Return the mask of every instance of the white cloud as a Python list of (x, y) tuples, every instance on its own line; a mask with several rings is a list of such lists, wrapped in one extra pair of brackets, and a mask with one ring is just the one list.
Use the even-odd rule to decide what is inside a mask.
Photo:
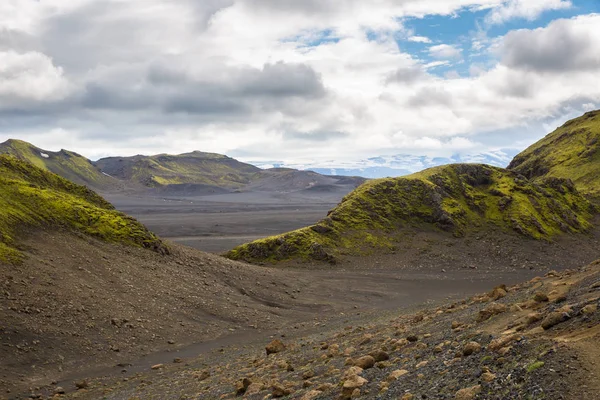
[[(402, 150), (442, 155), (488, 145), (485, 132), (504, 132), (501, 143), (515, 143), (524, 125), (542, 135), (542, 122), (600, 103), (600, 75), (595, 61), (600, 17), (594, 15), (555, 22), (543, 29), (514, 31), (503, 38), (491, 39), (481, 36), (471, 45), (481, 51), (496, 40), (497, 63), (471, 64), (467, 56), (463, 65), (471, 76), (451, 74), (448, 79), (433, 74), (434, 68), (453, 64), (463, 57), (461, 47), (439, 43), (425, 51), (436, 59), (428, 64), (421, 53), (409, 54), (397, 46), (396, 37), (428, 44), (427, 38), (416, 36), (402, 26), (403, 18), (453, 14), (473, 8), (500, 12), (514, 2), (496, 0), (315, 1), (221, 0), (167, 2), (163, 0), (97, 0), (25, 2), (18, 0), (0, 1), (0, 140), (16, 136), (43, 146), (49, 144), (72, 149), (93, 158), (113, 153), (129, 154), (190, 151), (194, 149), (227, 153), (245, 159), (279, 159), (283, 161), (350, 160), (381, 154), (397, 154)], [(554, 54), (570, 54), (560, 40), (579, 51), (561, 64)], [(514, 3), (511, 15), (537, 15)], [(52, 129), (58, 139), (53, 141), (48, 134)]]
[(486, 17), (486, 22), (490, 24), (502, 24), (512, 19), (521, 18), (528, 20), (533, 20), (539, 17), (544, 11), (566, 9), (573, 6), (572, 2), (568, 0), (508, 0), (494, 8)]
[(417, 43), (425, 43), (427, 44), (432, 43), (431, 39), (427, 38), (429, 37), (421, 36), (411, 36), (408, 38), (408, 42), (409, 41)]
[(434, 58), (447, 60), (450, 59), (458, 59), (462, 57), (462, 50), (454, 45), (442, 44), (439, 45), (434, 45), (429, 48), (429, 55)]

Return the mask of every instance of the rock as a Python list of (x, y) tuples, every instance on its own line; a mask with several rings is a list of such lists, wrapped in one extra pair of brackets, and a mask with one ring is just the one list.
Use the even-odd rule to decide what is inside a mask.
[(357, 375), (355, 375), (344, 381), (342, 388), (341, 399), (351, 399), (353, 394), (356, 389), (360, 389), (363, 386), (369, 381)]
[(596, 312), (598, 307), (597, 304), (589, 304), (587, 305), (581, 309), (581, 313), (584, 314), (592, 314)]
[(355, 375), (361, 375), (363, 371), (363, 369), (357, 366), (353, 366), (344, 372), (343, 378), (346, 379), (348, 379)]
[(507, 306), (503, 304), (497, 303), (491, 303), (482, 310), (480, 310), (477, 318), (477, 322), (481, 322), (485, 321), (495, 315), (503, 313), (507, 311)]
[(543, 316), (541, 313), (531, 313), (527, 315), (526, 320), (527, 324), (529, 325), (539, 321), (542, 320)]
[(274, 383), (271, 388), (272, 390), (272, 396), (276, 398), (287, 396), (293, 393), (293, 389), (287, 388), (282, 385), (278, 383)]
[(355, 388), (351, 395), (351, 399), (356, 399), (360, 397), (361, 393), (360, 389), (356, 388), (356, 390)]
[(418, 337), (415, 335), (410, 335), (406, 337), (406, 340), (409, 342), (416, 342), (418, 341)]
[(414, 395), (409, 393), (407, 393), (402, 396), (401, 400), (412, 400), (414, 399)]
[(533, 298), (534, 301), (539, 302), (548, 302), (549, 300), (548, 295), (542, 292), (536, 292)]
[(252, 383), (250, 379), (249, 378), (245, 378), (236, 383), (236, 392), (238, 395), (245, 394), (247, 390), (250, 386)]
[(284, 343), (277, 339), (275, 339), (265, 347), (266, 353), (267, 355), (279, 353), (285, 350), (286, 346), (285, 347)]
[(152, 365), (151, 368), (153, 370), (157, 370), (162, 368), (165, 366), (162, 364), (154, 364), (156, 365)]
[(443, 347), (440, 343), (440, 345), (438, 345), (433, 348), (433, 352), (435, 353), (439, 353), (443, 352)]
[(392, 382), (405, 375), (409, 373), (410, 372), (404, 369), (399, 369), (401, 370), (396, 370), (391, 373), (390, 374), (387, 378), (386, 380), (389, 382)]
[(502, 337), (492, 340), (488, 346), (489, 351), (497, 351), (502, 348), (506, 346), (514, 341), (519, 340), (522, 336), (518, 334), (514, 334), (512, 335), (506, 335)]
[(485, 382), (489, 383), (496, 379), (496, 375), (490, 372), (486, 372), (481, 375), (481, 379)]
[(317, 374), (311, 369), (308, 370), (303, 372), (302, 374), (302, 378), (305, 380), (312, 378)]
[(182, 359), (178, 357), (173, 359), (173, 363), (182, 363)]
[(348, 357), (352, 355), (356, 350), (357, 349), (353, 347), (349, 347), (345, 349), (343, 353), (343, 356)]
[(541, 325), (544, 330), (547, 330), (561, 323), (566, 321), (571, 318), (569, 314), (565, 312), (551, 312), (543, 320)]
[(457, 321), (453, 321), (451, 325), (451, 326), (452, 329), (456, 329), (462, 326), (462, 324), (461, 323)]
[(471, 341), (464, 347), (462, 352), (463, 356), (468, 356), (474, 353), (479, 353), (481, 350), (481, 346), (478, 342)]
[(318, 390), (311, 390), (303, 395), (300, 400), (313, 400), (323, 394), (323, 392)]
[(380, 350), (370, 353), (370, 355), (374, 358), (375, 362), (385, 361), (390, 359), (389, 355), (387, 352)]
[(375, 360), (372, 356), (368, 355), (366, 356), (360, 357), (359, 359), (355, 360), (354, 365), (359, 367), (363, 369), (367, 369), (372, 368), (375, 364)]
[(82, 381), (75, 382), (75, 386), (78, 390), (82, 389), (86, 389), (89, 387), (89, 383), (85, 380), (80, 380)]
[(251, 383), (247, 388), (245, 394), (249, 396), (249, 395), (253, 395), (258, 393), (263, 390), (264, 386), (263, 384), (259, 382), (254, 382), (256, 383)]
[(359, 345), (362, 345), (370, 343), (373, 337), (373, 335), (369, 334), (365, 334), (361, 339), (359, 343)]
[(488, 295), (491, 301), (495, 301), (506, 296), (507, 295), (506, 286), (507, 285), (500, 285), (493, 289)]
[(322, 392), (326, 392), (331, 390), (335, 388), (336, 387), (334, 384), (330, 383), (324, 383), (320, 385), (315, 389)]
[(54, 391), (55, 394), (65, 394), (65, 391), (63, 387), (59, 386), (55, 388)]
[(200, 381), (202, 381), (210, 377), (210, 372), (207, 370), (201, 370), (203, 371), (198, 371), (193, 374), (194, 377)]
[(482, 389), (481, 385), (478, 385), (463, 389), (462, 389), (457, 392), (456, 391), (455, 398), (457, 400), (471, 400), (475, 399), (478, 394), (481, 393)]
[(428, 361), (423, 361), (416, 364), (417, 365), (414, 367), (418, 369), (423, 367), (427, 365), (428, 363)]

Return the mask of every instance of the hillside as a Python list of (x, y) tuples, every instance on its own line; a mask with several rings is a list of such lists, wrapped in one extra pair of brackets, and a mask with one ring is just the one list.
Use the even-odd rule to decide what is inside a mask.
[(339, 400), (362, 399), (403, 400), (431, 399), (480, 400), (518, 399), (537, 400), (593, 400), (600, 391), (599, 343), (600, 339), (600, 261), (582, 268), (561, 272), (553, 271), (520, 284), (491, 286), (487, 293), (413, 309), (396, 310), (361, 319), (346, 314), (343, 321), (332, 321), (321, 326), (318, 334), (298, 335), (287, 329), (275, 340), (265, 337), (261, 343), (242, 343), (199, 355), (193, 353), (179, 364), (165, 364), (152, 370), (149, 365), (138, 374), (127, 379), (117, 377), (93, 380), (87, 389), (75, 392), (66, 397), (73, 399), (101, 398), (111, 400), (127, 398), (160, 399), (192, 398), (205, 400), (242, 398), (252, 400), (279, 398), (298, 400)]
[(586, 232), (590, 227), (594, 209), (587, 200), (579, 194), (571, 182), (556, 178), (545, 178), (533, 183), (514, 172), (490, 166), (473, 164), (456, 164), (429, 169), (407, 177), (375, 180), (366, 183), (345, 197), (339, 205), (329, 212), (327, 217), (315, 225), (281, 235), (255, 241), (235, 248), (225, 255), (232, 259), (253, 262), (274, 262), (288, 260), (314, 260), (334, 263), (345, 255), (361, 255), (383, 250), (391, 251), (409, 232), (446, 232), (452, 236), (459, 237), (495, 231), (512, 232), (525, 238), (550, 240), (565, 233)]
[(578, 118), (568, 121), (562, 126), (516, 156), (507, 168), (532, 179), (543, 177), (553, 177), (571, 179), (575, 184), (579, 191), (597, 199), (600, 195), (600, 110), (589, 112)]
[(153, 249), (162, 252), (168, 251), (162, 242), (137, 221), (115, 210), (112, 205), (86, 187), (74, 184), (59, 176), (27, 162), (8, 155), (0, 155), (0, 262), (17, 262), (21, 261), (20, 239), (31, 230), (42, 229), (69, 229), (99, 238), (107, 241), (116, 242)]
[(66, 150), (62, 150), (58, 152), (52, 152), (38, 148), (29, 143), (18, 140), (10, 139), (5, 142), (0, 144), (0, 154), (8, 154), (20, 159), (28, 162), (44, 170), (49, 171), (61, 176), (66, 179), (78, 184), (87, 186), (95, 190), (114, 190), (119, 189), (122, 185), (118, 180), (104, 174), (88, 159), (76, 153)]
[(261, 170), (257, 167), (240, 162), (224, 155), (194, 151), (194, 152), (177, 155), (171, 155), (163, 154), (151, 156), (115, 157), (104, 158), (97, 161), (96, 165), (104, 172), (119, 179), (138, 183), (151, 188), (159, 187), (168, 185), (197, 184), (209, 185), (233, 189), (237, 189), (249, 183)]

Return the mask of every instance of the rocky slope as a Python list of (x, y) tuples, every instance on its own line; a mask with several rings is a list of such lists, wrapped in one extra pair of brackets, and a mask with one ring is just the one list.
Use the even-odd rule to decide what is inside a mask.
[(568, 121), (562, 126), (516, 156), (507, 168), (532, 179), (547, 177), (567, 178), (572, 180), (580, 192), (598, 199), (600, 195), (600, 110), (589, 112), (578, 118)]
[(153, 249), (160, 252), (168, 252), (166, 245), (137, 221), (115, 210), (113, 206), (87, 187), (74, 184), (54, 174), (11, 156), (0, 155), (0, 261), (18, 263), (21, 257), (19, 239), (31, 230), (48, 229), (59, 227), (82, 233), (108, 241), (123, 243)]
[(86, 387), (66, 396), (75, 399), (103, 398), (108, 399), (136, 398), (153, 399), (227, 399), (242, 398), (252, 400), (275, 398), (310, 400), (341, 399), (452, 399), (463, 400), (486, 399), (593, 399), (600, 390), (600, 366), (598, 362), (600, 335), (600, 261), (577, 270), (553, 271), (522, 284), (497, 287), (487, 293), (462, 300), (401, 313), (360, 320), (349, 314), (339, 323), (322, 328), (320, 333), (301, 337), (287, 332), (269, 343), (266, 339), (261, 346), (229, 346), (205, 355), (189, 357), (179, 363), (154, 365), (128, 379), (109, 379), (86, 382)]
[(259, 240), (238, 247), (225, 254), (231, 259), (255, 262), (273, 262), (298, 259), (336, 262), (341, 256), (367, 254), (377, 251), (393, 251), (409, 232), (446, 232), (449, 237), (458, 237), (493, 234), (497, 232), (512, 232), (525, 238), (549, 240), (564, 234), (587, 232), (595, 209), (576, 189), (570, 181), (557, 178), (545, 178), (532, 182), (515, 172), (484, 165), (472, 164), (455, 164), (431, 169), (405, 177), (376, 180), (367, 182), (345, 197), (339, 205), (328, 213), (327, 217), (315, 225), (281, 235)]
[(83, 185), (99, 190), (119, 190), (123, 184), (114, 178), (102, 173), (90, 160), (76, 153), (66, 150), (62, 150), (58, 152), (52, 152), (38, 148), (29, 143), (18, 140), (10, 139), (5, 142), (0, 144), (0, 154), (9, 154), (21, 160), (26, 161), (44, 170), (52, 172), (75, 183)]

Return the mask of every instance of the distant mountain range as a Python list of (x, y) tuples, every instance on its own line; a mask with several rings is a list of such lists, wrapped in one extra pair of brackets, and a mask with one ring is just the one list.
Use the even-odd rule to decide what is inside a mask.
[(432, 167), (457, 163), (477, 163), (500, 167), (506, 167), (519, 152), (519, 149), (502, 149), (494, 151), (469, 155), (455, 155), (451, 157), (438, 157), (418, 156), (403, 154), (374, 157), (346, 164), (332, 163), (331, 167), (319, 165), (303, 164), (288, 164), (278, 161), (250, 161), (250, 163), (261, 168), (284, 167), (313, 171), (324, 175), (345, 176), (358, 176), (370, 179), (388, 177), (395, 177), (407, 175)]
[(197, 151), (176, 155), (161, 154), (149, 156), (140, 155), (129, 157), (107, 157), (94, 162), (76, 153), (66, 150), (55, 152), (45, 150), (20, 140), (10, 139), (0, 145), (0, 154), (7, 154), (80, 184), (102, 192), (128, 192), (164, 196), (200, 196), (239, 192), (305, 193), (310, 196), (320, 196), (327, 193), (336, 200), (354, 189), (365, 181), (363, 177), (329, 176), (311, 171), (304, 171), (288, 168), (276, 168), (262, 169), (256, 166), (239, 161), (224, 155)]

